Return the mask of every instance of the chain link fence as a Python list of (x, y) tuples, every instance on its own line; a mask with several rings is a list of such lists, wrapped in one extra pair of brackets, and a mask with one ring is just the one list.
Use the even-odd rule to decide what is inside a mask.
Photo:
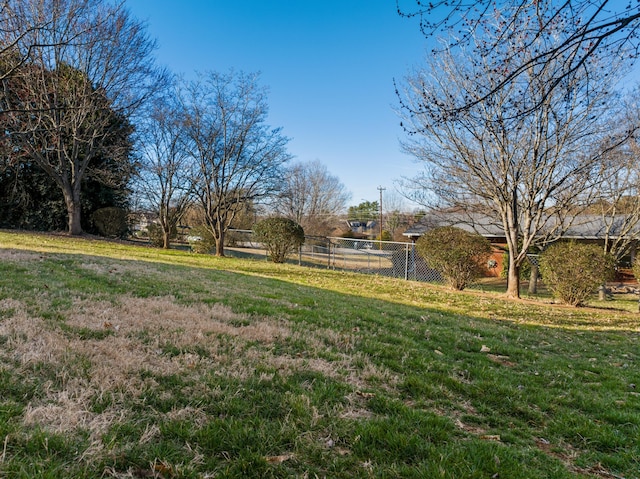
[(358, 272), (368, 274), (375, 274), (411, 280), (434, 282), (442, 282), (442, 278), (438, 272), (430, 268), (417, 253), (414, 243), (349, 239), (350, 238), (327, 238), (331, 246), (330, 253), (330, 263), (333, 268)]
[[(442, 282), (442, 277), (438, 272), (430, 268), (418, 254), (413, 243), (367, 240), (347, 238), (307, 236), (304, 244), (296, 257), (292, 255), (291, 260), (307, 266), (323, 267), (338, 270), (349, 271), (367, 274), (374, 274), (419, 281), (434, 282)], [(225, 250), (242, 257), (266, 258), (266, 252), (260, 243), (254, 241), (251, 230), (231, 230), (228, 234), (228, 245)]]

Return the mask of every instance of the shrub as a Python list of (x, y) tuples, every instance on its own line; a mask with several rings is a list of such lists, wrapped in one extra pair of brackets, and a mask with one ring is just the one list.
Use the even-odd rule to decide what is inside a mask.
[(282, 217), (272, 217), (261, 221), (256, 224), (254, 228), (255, 239), (265, 246), (269, 256), (274, 263), (283, 263), (288, 255), (298, 249), (304, 242), (305, 238), (303, 228), (297, 223), (290, 219)]
[[(148, 225), (147, 230), (148, 235), (151, 245), (155, 247), (162, 248), (164, 245), (164, 237), (162, 227), (157, 224), (153, 223)], [(177, 236), (177, 228), (173, 227), (170, 233), (170, 239), (175, 239)]]
[(163, 247), (163, 242), (162, 229), (158, 224), (152, 223), (147, 226), (147, 232), (151, 245), (155, 247)]
[(567, 304), (575, 306), (583, 305), (590, 295), (604, 282), (612, 277), (614, 269), (614, 262), (612, 257), (604, 252), (601, 247), (594, 245), (582, 244), (574, 242), (561, 242), (553, 245), (541, 254), (539, 259), (540, 269), (544, 282), (558, 299)]
[(216, 247), (216, 242), (212, 232), (205, 226), (201, 225), (191, 229), (188, 239), (191, 249), (193, 252), (201, 254), (208, 254), (214, 252)]
[(454, 227), (440, 227), (429, 231), (418, 239), (416, 246), (417, 251), (425, 260), (430, 267), (440, 272), (445, 280), (453, 289), (462, 290), (483, 274), (492, 249), (488, 240), (482, 236)]
[(107, 207), (96, 210), (91, 217), (94, 225), (99, 234), (106, 237), (119, 238), (125, 237), (128, 232), (127, 213), (124, 209), (117, 207)]
[(390, 232), (386, 230), (383, 230), (381, 234), (379, 234), (376, 236), (376, 240), (385, 241), (391, 241), (394, 239), (393, 238)]
[(632, 265), (633, 273), (637, 281), (640, 282), (640, 255), (637, 255)]

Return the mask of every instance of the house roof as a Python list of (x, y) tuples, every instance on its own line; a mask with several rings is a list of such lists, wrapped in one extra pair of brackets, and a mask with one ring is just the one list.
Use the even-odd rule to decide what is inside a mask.
[(346, 219), (348, 226), (352, 228), (356, 227), (373, 228), (377, 225), (377, 221), (375, 220), (362, 220)]
[[(475, 232), (489, 239), (505, 238), (505, 234), (501, 222), (485, 214), (475, 213), (453, 213), (439, 212), (430, 216), (426, 216), (417, 224), (405, 231), (402, 235), (415, 239), (433, 228), (444, 226), (454, 226), (470, 232)], [(618, 215), (611, 217), (604, 217), (600, 215), (578, 215), (566, 218), (564, 222), (568, 225), (561, 237), (568, 239), (590, 239), (595, 240), (604, 239), (607, 235), (611, 238), (617, 238), (624, 235), (640, 236), (640, 224), (630, 225), (628, 215)], [(555, 226), (550, 219), (550, 228)]]
[(572, 218), (572, 222), (563, 235), (564, 238), (579, 239), (602, 239), (607, 235), (612, 238), (617, 238), (623, 236), (640, 236), (640, 223), (639, 225), (636, 218), (631, 218), (626, 215), (618, 215), (611, 217), (604, 217), (600, 215), (580, 215)]
[(504, 237), (504, 232), (501, 224), (497, 222), (487, 215), (474, 213), (458, 213), (438, 212), (423, 217), (420, 222), (414, 225), (405, 231), (402, 235), (412, 238), (417, 238), (432, 229), (445, 226), (454, 226), (469, 232), (474, 232), (488, 238), (497, 238)]

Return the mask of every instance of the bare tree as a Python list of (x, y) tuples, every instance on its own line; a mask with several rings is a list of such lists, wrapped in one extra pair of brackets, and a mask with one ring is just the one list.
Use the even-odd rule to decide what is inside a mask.
[(142, 123), (141, 141), (141, 166), (138, 187), (147, 205), (158, 215), (164, 248), (169, 248), (171, 236), (182, 220), (192, 202), (193, 197), (195, 174), (192, 160), (185, 148), (185, 134), (183, 114), (170, 98), (156, 99), (146, 120)]
[(406, 197), (394, 190), (392, 190), (384, 196), (384, 229), (389, 232), (394, 241), (403, 240), (407, 240), (401, 234), (409, 225), (413, 217), (413, 215), (409, 213), (406, 204)]
[[(487, 58), (493, 57), (490, 68), (503, 71), (500, 80), (467, 97), (463, 104), (449, 105), (457, 109), (473, 106), (512, 84), (527, 80), (530, 70), (551, 67), (554, 72), (549, 76), (546, 91), (548, 96), (556, 89), (564, 90), (566, 82), (576, 75), (583, 75), (591, 57), (622, 56), (632, 61), (637, 57), (639, 47), (640, 5), (636, 2), (624, 2), (617, 0), (513, 0), (505, 2), (496, 2), (492, 0), (440, 0), (427, 2), (420, 0), (396, 0), (399, 14), (406, 17), (419, 17), (421, 31), (429, 38), (443, 34), (450, 39), (444, 48), (473, 46), (477, 55)], [(479, 45), (474, 42), (478, 32), (488, 23), (493, 23), (496, 16), (502, 19), (495, 35), (488, 41)], [(500, 46), (504, 44), (515, 44), (532, 54), (525, 57), (519, 56), (515, 62)], [(535, 20), (527, 25), (530, 33), (527, 38), (522, 38), (518, 29), (522, 21)], [(563, 34), (561, 40), (548, 43), (540, 40), (555, 36), (560, 30)], [(538, 102), (544, 101), (545, 97), (538, 97)]]
[(26, 60), (30, 53), (30, 49), (20, 50), (17, 45), (27, 36), (30, 36), (35, 30), (45, 27), (46, 23), (44, 19), (34, 22), (35, 18), (24, 21), (29, 18), (24, 11), (24, 4), (20, 2), (3, 1), (0, 5), (0, 80), (4, 80), (13, 74)]
[[(45, 43), (34, 43), (46, 37), (49, 42), (69, 42), (73, 37), (56, 37), (46, 30), (56, 27), (54, 18), (40, 15), (38, 9), (32, 9), (33, 2), (14, 0), (3, 0), (0, 4), (0, 62), (2, 66), (0, 70), (0, 80), (4, 80), (12, 75), (24, 64), (28, 61), (35, 48), (45, 46)], [(81, 4), (77, 4), (72, 8), (82, 8)], [(75, 12), (68, 12), (73, 16)]]
[(157, 85), (160, 77), (153, 63), (152, 52), (155, 44), (145, 34), (143, 24), (132, 18), (122, 4), (113, 6), (101, 0), (24, 0), (23, 6), (29, 17), (46, 19), (47, 27), (30, 30), (17, 40), (12, 48), (20, 58), (26, 58), (22, 65), (3, 81), (1, 122), (14, 149), (42, 168), (56, 183), (63, 193), (68, 213), (68, 230), (71, 235), (81, 234), (81, 184), (89, 173), (108, 182), (109, 171), (91, 171), (92, 160), (99, 155), (107, 156), (122, 162), (129, 162), (128, 154), (123, 155), (115, 137), (130, 117)]
[[(410, 77), (403, 103), (404, 125), (411, 136), (404, 144), (404, 149), (426, 164), (424, 175), (413, 180), (419, 192), (429, 191), (450, 211), (494, 217), (502, 226), (510, 253), (507, 296), (519, 297), (519, 269), (531, 245), (544, 234), (547, 239), (556, 237), (566, 225), (566, 217), (578, 208), (577, 200), (593, 187), (602, 171), (602, 145), (613, 148), (625, 140), (611, 135), (605, 120), (614, 103), (607, 93), (607, 79), (615, 75), (615, 65), (608, 65), (605, 73), (592, 58), (588, 69), (567, 79), (561, 90), (555, 83), (554, 63), (537, 66), (533, 64), (520, 75), (517, 83), (511, 82), (497, 89), (510, 69), (496, 71), (493, 59), (447, 50), (427, 67)], [(523, 49), (522, 45), (538, 45), (530, 39), (532, 18), (512, 24), (513, 29), (494, 53), (516, 63), (525, 63), (537, 49)], [(488, 25), (476, 41), (480, 45), (493, 43), (501, 31), (503, 19), (497, 17), (495, 29)], [(543, 46), (562, 39), (561, 31), (556, 36), (539, 38)], [(479, 95), (484, 97), (471, 107), (459, 108)], [(493, 92), (489, 97), (481, 92)]]
[(308, 235), (327, 235), (330, 231), (332, 222), (338, 214), (344, 211), (351, 195), (337, 177), (330, 174), (325, 165), (318, 161), (306, 163), (298, 163), (287, 169), (283, 177), (284, 184), (280, 193), (274, 201), (274, 207), (277, 213), (293, 220), (302, 226)]
[(197, 165), (199, 179), (196, 188), (196, 194), (204, 211), (206, 225), (216, 241), (216, 255), (224, 257), (224, 237), (237, 213), (249, 202), (255, 203), (273, 194), (280, 187), (283, 166), (291, 158), (286, 150), (287, 138), (282, 135), (280, 129), (272, 129), (265, 124), (267, 113), (266, 91), (258, 85), (258, 75), (229, 72), (225, 74), (212, 72), (186, 85), (183, 100), (188, 150)]
[(594, 216), (602, 230), (598, 232), (604, 237), (604, 250), (612, 255), (617, 264), (636, 247), (640, 237), (640, 166), (638, 160), (639, 149), (635, 141), (631, 141), (627, 144), (609, 153), (605, 158), (605, 166), (609, 171), (598, 185), (596, 191), (592, 194), (595, 200), (589, 210)]

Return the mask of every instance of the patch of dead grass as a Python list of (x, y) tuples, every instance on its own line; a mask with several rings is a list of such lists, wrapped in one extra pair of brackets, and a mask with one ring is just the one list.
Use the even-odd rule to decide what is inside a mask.
[[(149, 379), (141, 379), (140, 371), (148, 371), (157, 375), (188, 374), (204, 365), (208, 367), (211, 360), (192, 353), (186, 353), (173, 356), (163, 354), (159, 347), (165, 342), (180, 348), (195, 345), (215, 349), (216, 335), (230, 335), (249, 341), (269, 341), (290, 334), (284, 325), (268, 320), (246, 326), (234, 327), (229, 322), (240, 318), (225, 306), (185, 306), (176, 304), (172, 298), (123, 298), (119, 305), (101, 301), (77, 300), (68, 315), (67, 326), (93, 330), (112, 329), (113, 334), (103, 339), (83, 339), (67, 333), (40, 318), (29, 315), (25, 306), (20, 301), (4, 299), (0, 303), (0, 309), (12, 311), (12, 315), (0, 322), (0, 334), (6, 338), (5, 351), (25, 369), (48, 363), (56, 373), (56, 380), (47, 382), (41, 392), (41, 399), (31, 402), (24, 411), (24, 423), (29, 426), (39, 425), (60, 433), (80, 428), (91, 431), (92, 435), (101, 435), (113, 423), (124, 419), (126, 412), (122, 408), (126, 398), (136, 397), (149, 386)], [(92, 399), (110, 394), (116, 397), (116, 405), (99, 414), (91, 412)]]
[(174, 421), (182, 421), (187, 420), (191, 422), (198, 428), (202, 427), (206, 424), (208, 420), (208, 416), (206, 412), (200, 408), (199, 408), (189, 406), (187, 407), (173, 410), (167, 413), (166, 414), (167, 419)]
[(44, 258), (43, 254), (35, 252), (14, 249), (0, 248), (0, 260), (15, 263), (21, 263), (29, 261), (38, 261)]
[[(371, 380), (392, 386), (398, 382), (395, 376), (375, 365), (365, 354), (348, 354), (357, 340), (355, 336), (324, 329), (293, 331), (285, 320), (253, 317), (236, 313), (223, 304), (180, 304), (172, 297), (136, 298), (122, 295), (111, 301), (76, 299), (69, 310), (62, 311), (67, 329), (31, 315), (23, 303), (10, 299), (0, 300), (0, 310), (10, 311), (11, 315), (0, 322), (0, 334), (6, 338), (4, 352), (25, 370), (45, 364), (55, 372), (55, 379), (47, 380), (38, 396), (24, 409), (24, 425), (43, 427), (60, 434), (79, 429), (89, 431), (92, 446), (84, 453), (91, 455), (102, 451), (100, 437), (113, 426), (128, 419), (127, 404), (140, 398), (157, 384), (152, 376), (173, 375), (195, 379), (188, 388), (205, 389), (193, 392), (195, 397), (215, 397), (217, 391), (211, 391), (197, 379), (204, 372), (245, 380), (254, 376), (257, 365), (271, 367), (283, 377), (302, 370), (310, 370), (351, 385), (356, 389), (365, 389)], [(272, 344), (288, 339), (305, 341), (310, 350), (304, 355), (276, 354)], [(190, 407), (169, 412), (164, 417), (168, 420), (190, 419), (199, 427), (207, 422), (206, 414), (197, 408)], [(367, 417), (362, 404), (354, 402), (339, 413), (344, 417)], [(92, 411), (92, 403), (107, 397), (109, 406), (99, 413)], [(328, 348), (333, 348), (336, 359), (330, 361), (317, 356)], [(86, 335), (86, 331), (109, 332), (108, 336)], [(178, 353), (166, 354), (166, 346), (177, 349)], [(150, 440), (156, 431), (150, 429), (145, 436)], [(264, 381), (272, 380), (274, 375), (264, 375)]]
[(131, 273), (137, 275), (146, 275), (157, 274), (157, 269), (150, 266), (146, 266), (139, 264), (130, 264), (126, 262), (97, 262), (88, 261), (77, 263), (78, 267), (104, 277), (115, 276), (127, 273)]
[(79, 300), (74, 303), (73, 311), (68, 315), (67, 324), (71, 326), (96, 330), (107, 328), (113, 329), (116, 335), (130, 335), (143, 331), (153, 334), (157, 342), (170, 341), (177, 347), (199, 343), (217, 335), (225, 335), (242, 338), (247, 341), (255, 341), (268, 343), (290, 336), (290, 330), (284, 323), (266, 318), (255, 319), (247, 316), (235, 313), (229, 307), (219, 303), (208, 305), (201, 304), (187, 305), (177, 303), (173, 297), (136, 298), (132, 297), (121, 297), (116, 305), (105, 301)]

